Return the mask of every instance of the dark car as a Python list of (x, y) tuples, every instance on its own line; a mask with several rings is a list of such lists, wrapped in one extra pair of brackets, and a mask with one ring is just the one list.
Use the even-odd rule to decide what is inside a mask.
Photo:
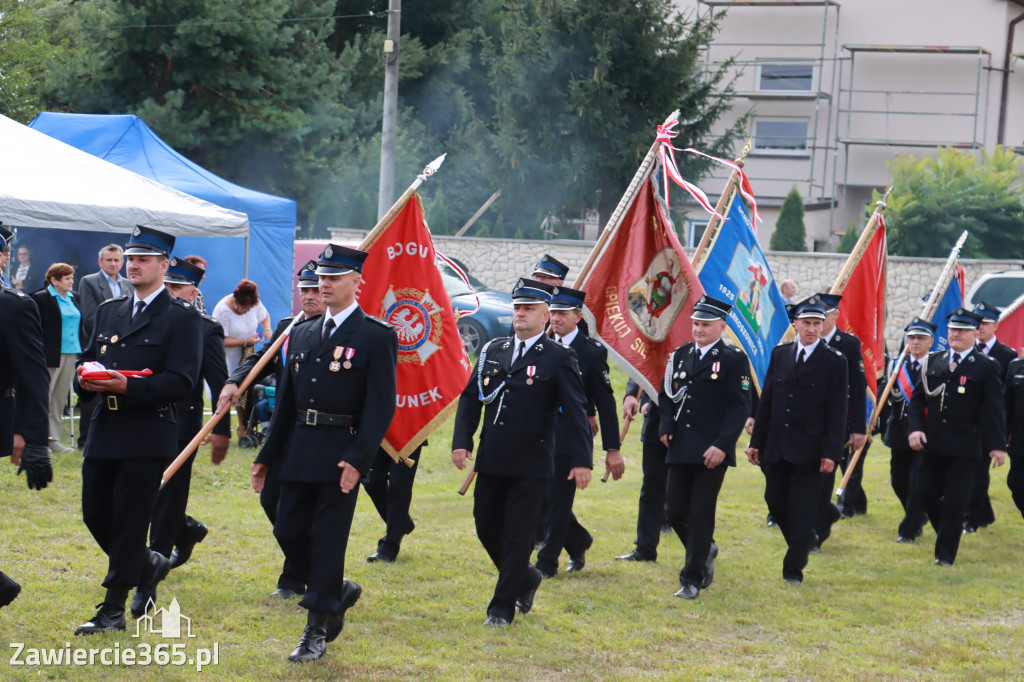
[(445, 288), (457, 313), (473, 311), (479, 298), (480, 308), (474, 314), (461, 316), (458, 321), (458, 329), (468, 353), (477, 356), (484, 344), (492, 338), (507, 336), (511, 327), (513, 307), (511, 295), (488, 287), (471, 275), (466, 275), (473, 288), (472, 291), (450, 265), (438, 260), (437, 265), (441, 273)]

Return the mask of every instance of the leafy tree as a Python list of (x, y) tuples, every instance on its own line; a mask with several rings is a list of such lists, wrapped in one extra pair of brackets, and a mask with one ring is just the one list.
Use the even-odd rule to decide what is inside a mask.
[(42, 106), (42, 94), (40, 86), (49, 60), (58, 58), (64, 47), (60, 38), (55, 38), (50, 22), (59, 16), (60, 12), (51, 10), (43, 3), (20, 0), (0, 0), (0, 37), (3, 47), (0, 51), (0, 114), (27, 124), (37, 115)]
[(787, 195), (781, 207), (775, 230), (770, 239), (770, 250), (802, 252), (807, 250), (806, 241), (806, 229), (804, 223), (804, 204), (795, 186)]
[(855, 247), (860, 235), (860, 231), (857, 230), (856, 224), (851, 222), (844, 232), (837, 248), (837, 253), (851, 253), (854, 247)]
[(426, 211), (428, 224), (431, 230), (435, 234), (450, 234), (452, 230), (449, 216), (445, 201), (444, 191), (439, 184), (433, 200)]
[[(941, 147), (936, 155), (919, 159), (905, 154), (898, 155), (888, 164), (894, 188), (888, 200), (885, 215), (890, 253), (907, 256), (941, 257), (946, 255), (964, 230), (970, 231), (961, 256), (971, 258), (1024, 258), (1024, 189), (1022, 185), (1021, 156), (1004, 147), (997, 147), (990, 153), (983, 150), (978, 153)], [(880, 198), (876, 192), (867, 214), (874, 210), (874, 201)]]

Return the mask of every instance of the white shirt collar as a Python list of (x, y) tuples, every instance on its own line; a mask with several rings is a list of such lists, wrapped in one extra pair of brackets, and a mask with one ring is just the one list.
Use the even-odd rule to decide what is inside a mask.
[(815, 351), (818, 344), (822, 342), (822, 339), (820, 337), (813, 343), (807, 346), (804, 346), (798, 337), (796, 342), (797, 348), (796, 356), (798, 357), (801, 349), (805, 350), (805, 360), (809, 358), (811, 354)]
[(717, 339), (716, 341), (712, 343), (705, 346), (696, 345), (697, 350), (698, 354), (698, 359), (702, 359), (707, 352), (718, 343)]
[(993, 336), (988, 343), (982, 344), (980, 350), (986, 355), (990, 355), (993, 348), (997, 341), (997, 337)]
[(570, 345), (573, 340), (574, 340), (578, 333), (578, 327), (574, 327), (572, 332), (564, 336), (559, 337), (562, 344), (566, 345)]
[(342, 324), (358, 307), (358, 302), (354, 301), (351, 305), (343, 309), (333, 316), (329, 315), (330, 311), (329, 309), (326, 310), (322, 322), (322, 327), (321, 334), (327, 324), (327, 320), (334, 320), (334, 330), (337, 330)]
[(830, 343), (832, 339), (835, 335), (838, 329), (837, 325), (836, 327), (833, 327), (830, 333), (821, 337), (821, 338), (826, 344)]
[(151, 303), (166, 287), (162, 283), (159, 288), (142, 300), (139, 298), (136, 292), (133, 296), (133, 303), (132, 307), (133, 313), (137, 305), (140, 300), (144, 301), (147, 308)]
[(111, 287), (111, 289), (115, 296), (120, 294), (120, 287), (118, 283), (120, 279), (120, 274), (118, 273), (118, 279), (115, 279), (108, 274), (104, 271), (100, 270), (101, 275), (107, 280)]
[(955, 351), (951, 346), (949, 349), (949, 356), (951, 363), (954, 354), (960, 354), (960, 362), (963, 362), (967, 357), (974, 349), (973, 347), (967, 349), (963, 351)]
[[(531, 338), (525, 340), (525, 347), (527, 351), (543, 336), (543, 332), (536, 335)], [(518, 345), (523, 342), (516, 336), (514, 339), (515, 344), (513, 347), (513, 361), (518, 354)]]

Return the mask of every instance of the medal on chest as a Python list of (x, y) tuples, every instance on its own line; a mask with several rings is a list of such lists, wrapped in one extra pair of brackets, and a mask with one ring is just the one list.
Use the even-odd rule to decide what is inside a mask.
[(528, 385), (532, 385), (534, 382), (533, 376), (534, 377), (536, 373), (536, 366), (532, 365), (528, 366), (526, 371), (527, 373), (527, 378), (525, 383)]
[(960, 384), (957, 389), (958, 394), (965, 394), (966, 391), (965, 386), (967, 379), (968, 378), (963, 376), (958, 379)]
[(720, 362), (714, 362), (712, 365), (712, 370), (711, 379), (715, 381), (718, 377), (718, 373), (720, 369)]
[(115, 343), (117, 342), (119, 337), (116, 334), (112, 336), (110, 340), (111, 343)]
[[(341, 368), (348, 369), (352, 367), (351, 359), (354, 355), (355, 349), (350, 347), (336, 346), (332, 354), (335, 360), (329, 364), (329, 370), (333, 372), (338, 372)], [(345, 358), (344, 362), (339, 362), (343, 354)]]

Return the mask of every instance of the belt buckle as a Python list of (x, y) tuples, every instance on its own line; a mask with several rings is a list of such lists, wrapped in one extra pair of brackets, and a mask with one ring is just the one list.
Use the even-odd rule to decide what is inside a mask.
[(316, 426), (317, 424), (318, 411), (310, 409), (306, 410), (305, 424), (311, 426)]
[(106, 405), (108, 410), (113, 411), (118, 411), (118, 403), (117, 396), (108, 394), (104, 397), (106, 397)]

